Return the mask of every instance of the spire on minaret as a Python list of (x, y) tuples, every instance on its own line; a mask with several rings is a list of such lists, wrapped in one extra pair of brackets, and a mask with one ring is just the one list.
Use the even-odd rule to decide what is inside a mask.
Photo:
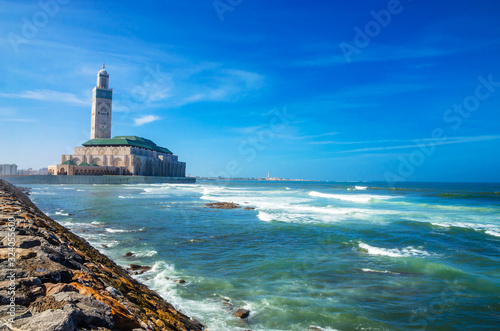
[(91, 131), (91, 139), (109, 139), (111, 135), (112, 100), (112, 89), (109, 88), (109, 75), (105, 69), (105, 64), (103, 61), (102, 68), (97, 75), (97, 83), (93, 90), (92, 114)]

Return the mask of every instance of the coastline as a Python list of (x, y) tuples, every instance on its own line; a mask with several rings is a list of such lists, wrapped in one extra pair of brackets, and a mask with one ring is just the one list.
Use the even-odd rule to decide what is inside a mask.
[(0, 283), (0, 317), (2, 321), (2, 330), (77, 330), (98, 329), (102, 331), (115, 329), (124, 330), (205, 330), (203, 325), (178, 311), (156, 293), (135, 280), (122, 268), (101, 253), (87, 242), (41, 212), (20, 189), (0, 179), (0, 215), (2, 244), (0, 251), (1, 278)]
[(116, 175), (92, 176), (80, 175), (76, 176), (60, 175), (32, 175), (28, 176), (11, 176), (1, 177), (6, 181), (15, 185), (40, 184), (52, 184), (56, 185), (65, 184), (140, 184), (164, 183), (181, 184), (191, 184), (196, 183), (196, 178), (192, 177), (170, 177), (148, 176), (132, 176)]

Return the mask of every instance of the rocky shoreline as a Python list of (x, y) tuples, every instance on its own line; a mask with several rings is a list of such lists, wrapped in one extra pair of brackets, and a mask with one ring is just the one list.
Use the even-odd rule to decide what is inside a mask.
[(136, 281), (122, 268), (94, 248), (84, 240), (42, 213), (21, 190), (0, 179), (0, 317), (1, 321), (0, 330), (39, 330), (50, 331), (93, 330), (97, 331), (118, 330), (174, 330), (193, 331), (204, 330), (204, 325), (179, 312), (156, 293)]

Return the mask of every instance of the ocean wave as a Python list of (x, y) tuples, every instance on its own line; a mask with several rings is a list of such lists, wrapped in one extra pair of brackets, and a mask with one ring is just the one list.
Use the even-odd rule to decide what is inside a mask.
[(365, 203), (370, 202), (373, 200), (385, 200), (392, 199), (398, 197), (393, 197), (385, 195), (381, 195), (359, 194), (338, 194), (324, 193), (313, 191), (309, 192), (309, 196), (320, 198), (336, 199), (339, 200), (352, 202)]
[(372, 246), (360, 241), (358, 245), (361, 250), (366, 251), (370, 255), (386, 256), (393, 257), (402, 257), (425, 256), (429, 256), (430, 254), (424, 250), (418, 249), (412, 246), (400, 249), (396, 248), (393, 249), (383, 248)]
[(483, 232), (489, 235), (494, 236), (500, 237), (500, 227), (496, 225), (479, 223), (461, 222), (433, 222), (432, 225), (441, 227), (450, 228), (454, 227), (457, 228), (467, 229), (475, 231)]
[(376, 270), (365, 268), (364, 268), (360, 270), (366, 273), (374, 273), (387, 274), (402, 275), (399, 273), (386, 270)]
[(354, 188), (357, 190), (365, 190), (368, 188), (365, 186), (355, 186)]
[(259, 208), (257, 217), (262, 221), (268, 222), (273, 221), (278, 221), (290, 223), (315, 223), (322, 222), (324, 223), (337, 222), (349, 219), (365, 219), (370, 220), (376, 215), (385, 215), (394, 214), (394, 211), (386, 210), (365, 209), (355, 208), (343, 208), (321, 207), (294, 205), (290, 205), (288, 206), (282, 206), (278, 209), (272, 210), (263, 210)]
[(105, 228), (106, 232), (113, 233), (121, 233), (134, 232), (134, 230), (117, 229), (109, 228)]
[(132, 251), (136, 257), (151, 257), (156, 255), (159, 253), (155, 250), (147, 250), (149, 251), (141, 252)]
[(63, 211), (57, 211), (56, 210), (55, 215), (64, 216), (69, 216), (70, 214)]
[(491, 230), (487, 230), (486, 232), (485, 230), (485, 233), (490, 235), (493, 236), (500, 237), (500, 232), (495, 231)]
[(335, 199), (345, 201), (360, 203), (367, 203), (373, 200), (385, 200), (394, 198), (396, 197), (388, 196), (377, 195), (361, 194), (356, 195), (352, 194), (335, 194), (323, 193), (315, 191), (309, 192), (309, 196), (315, 197)]

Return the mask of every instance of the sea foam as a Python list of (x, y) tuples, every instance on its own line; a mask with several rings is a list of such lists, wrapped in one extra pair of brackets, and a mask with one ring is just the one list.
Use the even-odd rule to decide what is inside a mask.
[(315, 191), (309, 192), (309, 196), (323, 198), (327, 198), (359, 203), (366, 203), (370, 202), (375, 199), (380, 200), (385, 200), (395, 198), (390, 196), (375, 195), (363, 194), (335, 194), (323, 193)]
[(372, 246), (362, 242), (359, 243), (359, 248), (365, 251), (370, 255), (374, 255), (394, 257), (400, 257), (423, 256), (429, 256), (430, 254), (423, 250), (415, 248), (412, 246), (400, 249), (396, 248), (392, 249), (383, 248)]

